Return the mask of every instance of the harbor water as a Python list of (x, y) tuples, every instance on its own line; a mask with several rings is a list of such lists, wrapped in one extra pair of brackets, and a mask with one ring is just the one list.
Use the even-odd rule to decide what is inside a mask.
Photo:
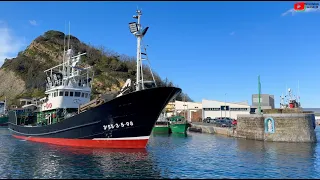
[[(161, 135), (151, 136), (147, 148), (143, 150), (110, 150), (66, 147), (25, 141), (13, 138), (10, 133), (6, 128), (0, 128), (0, 178), (88, 178), (137, 178), (320, 178), (320, 147), (319, 143), (278, 143), (239, 139), (215, 135), (195, 133), (188, 133), (188, 137), (176, 135)], [(320, 127), (316, 128), (318, 138), (320, 134)]]

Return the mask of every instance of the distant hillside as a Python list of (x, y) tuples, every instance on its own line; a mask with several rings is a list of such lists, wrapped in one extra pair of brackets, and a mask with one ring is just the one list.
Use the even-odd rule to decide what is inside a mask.
[[(44, 95), (45, 85), (45, 77), (44, 70), (59, 64), (62, 63), (63, 48), (64, 40), (64, 33), (57, 31), (51, 30), (46, 32), (41, 36), (37, 37), (25, 50), (20, 52), (16, 58), (10, 59), (6, 59), (0, 70), (0, 100), (6, 96), (10, 104), (16, 102), (17, 98), (24, 97), (40, 97)], [(71, 35), (70, 44), (75, 51), (76, 52), (85, 52), (88, 54), (83, 58), (83, 62), (93, 66), (95, 76), (93, 81), (92, 96), (94, 97), (101, 93), (105, 93), (109, 91), (118, 91), (123, 85), (127, 78), (135, 79), (136, 70), (136, 62), (135, 58), (124, 55), (120, 55), (117, 53), (106, 49), (102, 47), (97, 48), (82, 42), (77, 38)], [(174, 84), (166, 78), (162, 79), (157, 73), (153, 72), (158, 86), (173, 86)], [(152, 78), (149, 70), (144, 66), (144, 79), (152, 80)], [(184, 100), (184, 96), (186, 96), (186, 100), (192, 101), (187, 94), (182, 93), (175, 99), (180, 100)]]

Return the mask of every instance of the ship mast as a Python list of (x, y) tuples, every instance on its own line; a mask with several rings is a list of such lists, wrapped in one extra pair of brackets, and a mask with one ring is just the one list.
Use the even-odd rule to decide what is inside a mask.
[(6, 114), (6, 108), (7, 100), (5, 95), (4, 109), (4, 114)]
[(144, 89), (143, 77), (142, 73), (142, 69), (141, 52), (141, 43), (142, 39), (146, 33), (149, 27), (147, 27), (142, 30), (140, 22), (141, 18), (142, 12), (141, 10), (137, 10), (136, 13), (138, 14), (133, 16), (134, 19), (137, 19), (137, 22), (133, 22), (129, 23), (129, 27), (130, 31), (137, 39), (137, 55), (136, 79), (136, 91), (138, 91), (142, 89)]
[(137, 10), (137, 27), (138, 33), (136, 34), (137, 40), (137, 65), (136, 82), (136, 90), (139, 91), (141, 86), (140, 87), (141, 76), (140, 78), (141, 74), (141, 40), (142, 38), (139, 34), (139, 32), (141, 27), (140, 22), (140, 20), (142, 13), (141, 11)]

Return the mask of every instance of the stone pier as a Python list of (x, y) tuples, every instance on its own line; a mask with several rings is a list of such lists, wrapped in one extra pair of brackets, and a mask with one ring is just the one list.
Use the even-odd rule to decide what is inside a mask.
[(246, 115), (238, 115), (237, 124), (237, 132), (235, 136), (242, 138), (258, 140), (266, 141), (289, 142), (316, 142), (316, 135), (314, 130), (315, 126), (315, 115), (312, 113), (299, 112), (301, 113), (274, 113), (259, 115), (254, 114)]
[(305, 112), (294, 109), (286, 110), (282, 110), (274, 109), (269, 111), (265, 111), (265, 114), (261, 115), (253, 114), (242, 115), (238, 115), (236, 128), (228, 128), (216, 127), (212, 124), (208, 123), (194, 122), (188, 131), (207, 133), (212, 134), (217, 134), (240, 138), (250, 139), (263, 141), (286, 142), (317, 142), (315, 131), (314, 131), (316, 124), (315, 120), (315, 116), (313, 112)]

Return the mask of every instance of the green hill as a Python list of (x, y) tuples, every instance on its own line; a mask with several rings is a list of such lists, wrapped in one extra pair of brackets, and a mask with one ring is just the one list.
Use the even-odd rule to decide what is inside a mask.
[[(6, 96), (10, 104), (17, 103), (16, 100), (21, 97), (40, 97), (44, 95), (45, 85), (45, 77), (44, 70), (59, 64), (62, 63), (63, 48), (64, 40), (64, 33), (57, 31), (51, 30), (46, 32), (41, 36), (37, 37), (25, 50), (20, 52), (16, 58), (10, 59), (6, 59), (0, 70), (0, 100)], [(77, 38), (71, 35), (70, 44), (75, 52), (86, 52), (87, 54), (83, 59), (84, 62), (92, 66), (95, 74), (93, 82), (92, 94), (93, 98), (101, 93), (106, 93), (110, 91), (116, 91), (120, 90), (127, 78), (135, 79), (136, 70), (136, 62), (135, 57), (131, 57), (124, 55), (120, 55), (117, 53), (106, 49), (102, 47), (97, 48), (82, 42)], [(158, 74), (153, 71), (158, 86), (173, 86), (174, 84), (166, 78), (161, 78)], [(152, 78), (149, 70), (144, 66), (144, 79), (152, 80)], [(182, 93), (176, 97), (176, 100), (184, 100), (185, 95), (187, 101), (192, 101), (187, 94)]]

